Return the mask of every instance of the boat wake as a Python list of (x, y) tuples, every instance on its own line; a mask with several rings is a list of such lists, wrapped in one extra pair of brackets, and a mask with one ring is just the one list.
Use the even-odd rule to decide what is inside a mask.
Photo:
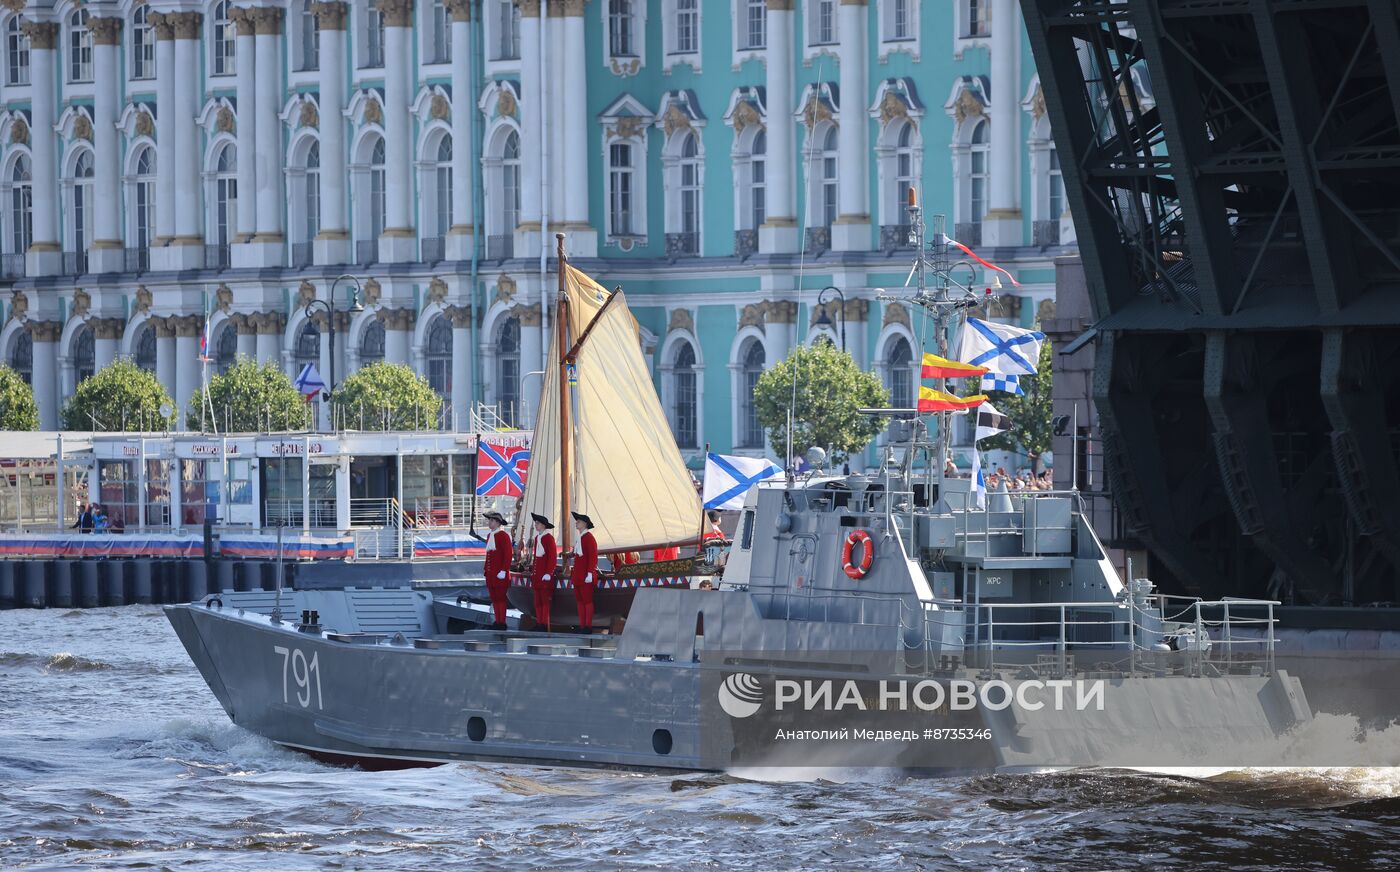
[(115, 669), (112, 664), (66, 652), (62, 652), (49, 655), (13, 652), (0, 652), (0, 668), (11, 667), (36, 669), (45, 672), (89, 672)]

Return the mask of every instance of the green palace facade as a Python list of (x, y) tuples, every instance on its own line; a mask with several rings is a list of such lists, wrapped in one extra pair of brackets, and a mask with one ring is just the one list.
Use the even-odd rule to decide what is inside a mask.
[[(546, 256), (560, 232), (576, 265), (628, 293), (676, 438), (685, 451), (763, 452), (750, 400), (752, 381), (796, 344), (825, 334), (882, 377), (902, 404), (917, 390), (918, 317), (876, 292), (903, 286), (911, 263), (906, 192), (915, 188), (928, 215), (946, 215), (946, 232), (1017, 275), (988, 316), (1029, 326), (1053, 306), (1053, 260), (1075, 245), (1042, 96), (1015, 0), (661, 0), (253, 2), (4, 3), (0, 103), (0, 297), (4, 302), (0, 355), (34, 384), (46, 429), (79, 381), (120, 355), (154, 371), (183, 408), (200, 381), (199, 340), (207, 331), (212, 368), (228, 367), (238, 354), (277, 361), (294, 375), (308, 361), (340, 377), (377, 358), (405, 363), (422, 372), (447, 401), (442, 426), (461, 428), (486, 418), (528, 428), (537, 399), (554, 282)], [(307, 302), (332, 300), (334, 322)], [(363, 311), (347, 311), (355, 287)]]

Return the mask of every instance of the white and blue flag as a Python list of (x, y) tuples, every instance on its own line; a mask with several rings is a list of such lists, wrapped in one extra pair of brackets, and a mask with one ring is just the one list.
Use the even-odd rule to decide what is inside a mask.
[(722, 455), (711, 452), (706, 455), (703, 495), (705, 509), (734, 510), (742, 508), (746, 494), (758, 482), (783, 472), (779, 466), (764, 458)]
[(309, 363), (304, 365), (294, 381), (295, 386), (308, 402), (326, 387), (314, 364)]
[(982, 376), (981, 392), (996, 391), (1019, 395), (1024, 395), (1024, 391), (1019, 384), (1020, 375), (994, 373), (988, 372)]
[(963, 363), (986, 367), (990, 372), (1008, 375), (1029, 375), (1035, 373), (1041, 345), (1046, 336), (1041, 332), (970, 318), (962, 331), (959, 359)]

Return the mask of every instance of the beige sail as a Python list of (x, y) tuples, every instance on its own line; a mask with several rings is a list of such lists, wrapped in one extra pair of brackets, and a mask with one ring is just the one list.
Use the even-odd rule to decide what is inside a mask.
[[(588, 514), (597, 525), (594, 532), (602, 550), (637, 550), (693, 540), (697, 537), (702, 504), (676, 444), (640, 348), (638, 325), (621, 293), (594, 322), (611, 293), (572, 266), (564, 265), (568, 300), (568, 340), (572, 345), (593, 324), (577, 355), (575, 383), (570, 385), (570, 509)], [(558, 332), (554, 330), (533, 437), (523, 510), (551, 517), (558, 526), (571, 520), (560, 516), (559, 359)]]

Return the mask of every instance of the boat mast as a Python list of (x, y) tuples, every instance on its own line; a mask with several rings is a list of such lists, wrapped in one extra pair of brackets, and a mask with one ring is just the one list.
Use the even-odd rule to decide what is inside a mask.
[(569, 515), (570, 511), (569, 420), (570, 399), (569, 394), (569, 358), (570, 344), (567, 338), (567, 316), (568, 298), (566, 290), (565, 270), (567, 261), (564, 249), (564, 234), (557, 233), (558, 280), (556, 321), (558, 354), (560, 464), (560, 503), (561, 509), (558, 525), (561, 556), (568, 553), (570, 534)]

